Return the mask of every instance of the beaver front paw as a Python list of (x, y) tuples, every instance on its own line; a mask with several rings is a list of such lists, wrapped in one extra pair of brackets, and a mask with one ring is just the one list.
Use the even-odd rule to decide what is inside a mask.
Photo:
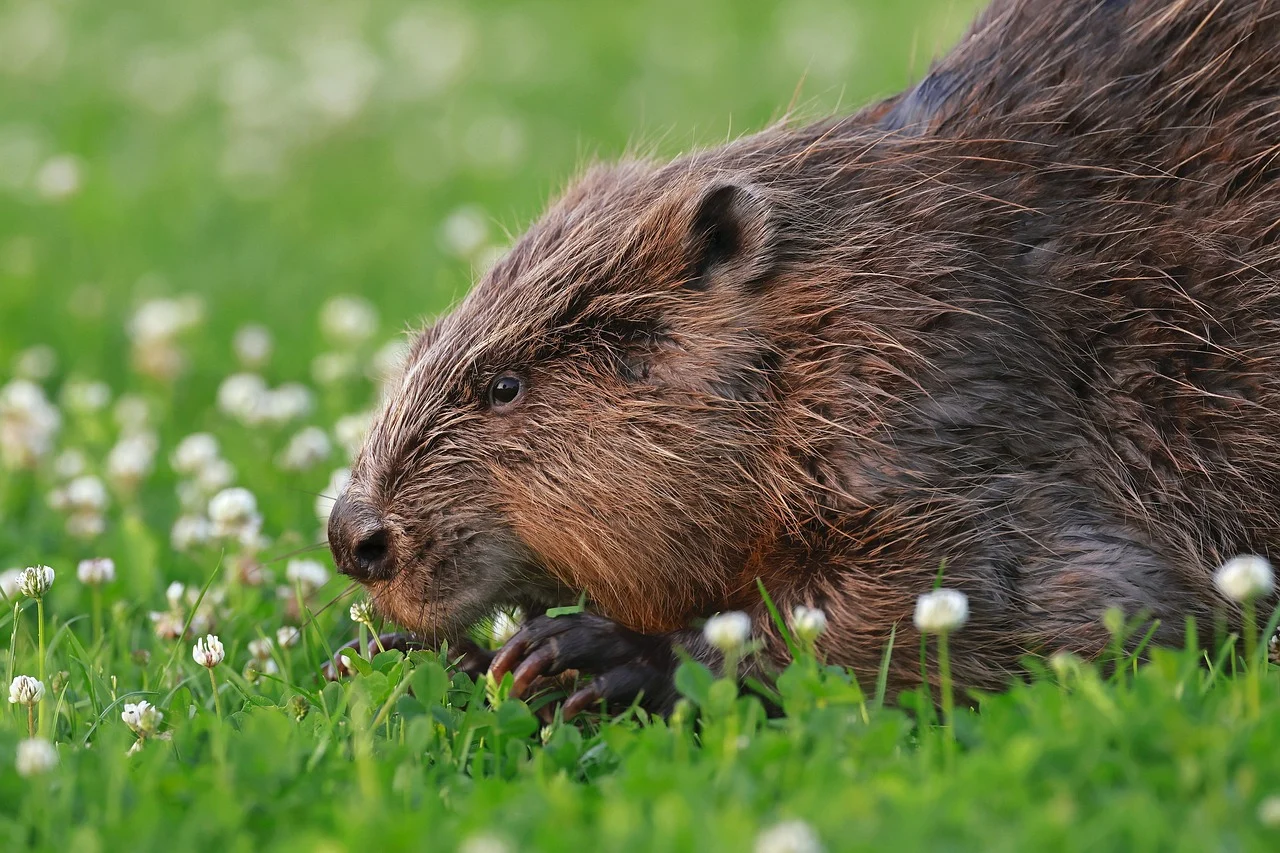
[(563, 719), (570, 719), (589, 707), (599, 704), (620, 709), (639, 699), (641, 707), (656, 713), (669, 713), (676, 697), (673, 679), (675, 658), (669, 637), (640, 634), (606, 618), (588, 613), (533, 617), (497, 652), (488, 671), (499, 681), (509, 672), (514, 672), (512, 695), (523, 699), (539, 678), (554, 676), (572, 670), (592, 678), (585, 683), (579, 683), (562, 705)]

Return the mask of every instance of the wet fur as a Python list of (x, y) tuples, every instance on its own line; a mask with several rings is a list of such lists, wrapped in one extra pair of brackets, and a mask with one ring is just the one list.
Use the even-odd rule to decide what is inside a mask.
[[(455, 310), (424, 333), (356, 465), (351, 494), (388, 521), (399, 572), (369, 585), (382, 610), (415, 631), (451, 635), (498, 604), (563, 604), (585, 590), (595, 611), (645, 633), (677, 631), (718, 610), (745, 608), (768, 630), (755, 582), (760, 577), (784, 612), (800, 602), (825, 608), (831, 621), (821, 647), (829, 659), (869, 676), (896, 625), (895, 686), (919, 678), (910, 610), (945, 562), (946, 584), (968, 593), (973, 618), (952, 643), (960, 683), (995, 688), (1019, 670), (1019, 655), (1065, 649), (1093, 655), (1107, 643), (1099, 616), (1110, 605), (1159, 617), (1158, 641), (1178, 642), (1187, 615), (1205, 629), (1233, 609), (1213, 591), (1212, 567), (1237, 552), (1280, 552), (1280, 2), (1220, 0), (997, 1), (956, 49), (910, 92), (849, 117), (771, 130), (673, 161), (595, 168), (548, 211)], [(487, 383), (510, 369), (526, 382), (525, 398), (507, 414), (488, 410)]]

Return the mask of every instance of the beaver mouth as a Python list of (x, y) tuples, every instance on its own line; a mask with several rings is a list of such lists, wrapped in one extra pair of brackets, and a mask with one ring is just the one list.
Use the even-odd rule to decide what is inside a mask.
[(536, 558), (515, 537), (471, 532), (453, 539), (457, 546), (442, 554), (426, 549), (416, 551), (414, 560), (399, 566), (390, 578), (363, 582), (376, 609), (385, 617), (416, 634), (440, 640), (458, 640), (477, 623), (503, 609), (520, 607), (527, 613), (542, 613), (548, 608), (575, 602), (578, 595), (557, 583)]

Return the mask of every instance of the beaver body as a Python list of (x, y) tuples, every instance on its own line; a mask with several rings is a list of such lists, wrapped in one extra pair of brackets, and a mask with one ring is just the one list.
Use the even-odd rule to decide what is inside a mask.
[(1188, 615), (1203, 629), (1238, 614), (1212, 587), (1212, 570), (1230, 555), (1280, 551), (1280, 1), (997, 0), (963, 41), (912, 91), (849, 117), (771, 130), (665, 164), (631, 163), (591, 171), (528, 232), (453, 312), (424, 332), (355, 465), (351, 485), (331, 516), (330, 542), (340, 567), (366, 584), (381, 611), (421, 636), (450, 638), (499, 605), (539, 608), (588, 598), (588, 615), (533, 619), (498, 659), (499, 672), (518, 666), (518, 688), (539, 674), (575, 667), (600, 675), (576, 705), (643, 692), (666, 703), (672, 644), (712, 660), (693, 625), (719, 610), (748, 610), (772, 653), (782, 655), (756, 586), (759, 578), (783, 613), (800, 603), (825, 609), (830, 623), (818, 646), (828, 659), (871, 678), (896, 628), (891, 684), (902, 688), (920, 679), (911, 607), (938, 577), (969, 595), (971, 621), (952, 641), (955, 675), (964, 686), (1001, 687), (1029, 652), (1099, 653), (1109, 641), (1100, 616), (1112, 606), (1158, 618), (1157, 642), (1180, 642)]

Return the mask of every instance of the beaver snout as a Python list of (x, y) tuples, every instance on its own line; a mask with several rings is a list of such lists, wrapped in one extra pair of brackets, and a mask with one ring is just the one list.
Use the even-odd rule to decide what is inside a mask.
[(328, 540), (340, 572), (362, 582), (388, 579), (396, 572), (389, 531), (376, 511), (367, 504), (345, 495), (338, 499), (329, 517)]

